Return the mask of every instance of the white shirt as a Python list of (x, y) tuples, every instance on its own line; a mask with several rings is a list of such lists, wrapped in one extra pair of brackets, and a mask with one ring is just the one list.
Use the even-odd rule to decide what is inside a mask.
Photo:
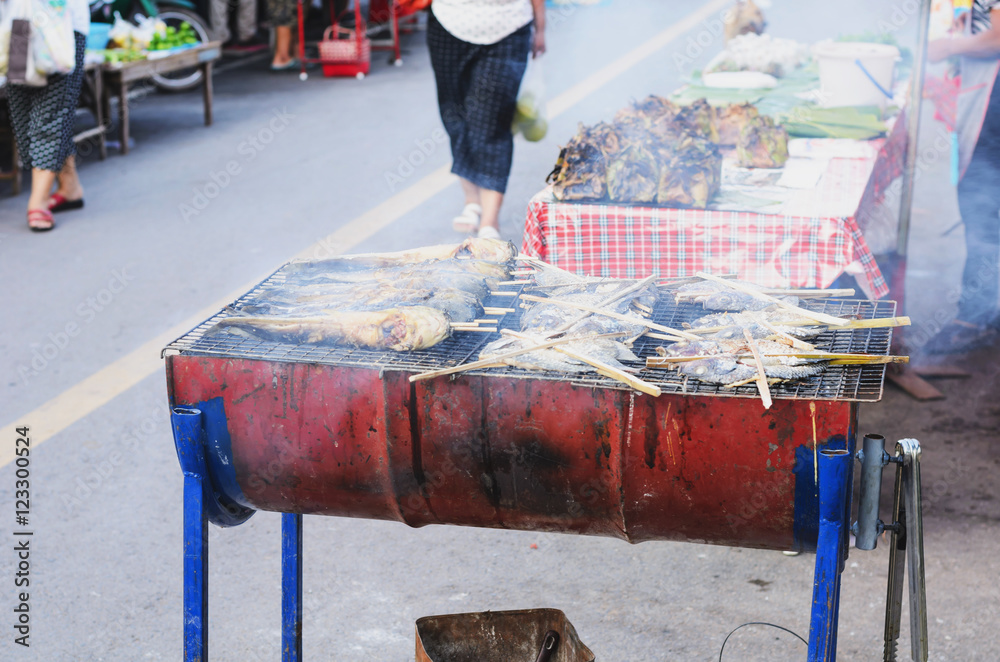
[(460, 40), (475, 44), (483, 45), (496, 43), (533, 21), (533, 13), (531, 0), (433, 0), (431, 8), (434, 15), (446, 30)]
[(89, 32), (90, 22), (90, 9), (88, 0), (67, 0), (67, 6), (71, 19), (74, 31), (86, 36)]

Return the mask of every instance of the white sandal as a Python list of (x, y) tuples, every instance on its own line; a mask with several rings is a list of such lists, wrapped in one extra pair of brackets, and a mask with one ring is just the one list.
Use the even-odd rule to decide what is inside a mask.
[(501, 239), (501, 235), (497, 229), (491, 226), (484, 226), (479, 228), (477, 235), (478, 238), (483, 239)]
[(482, 210), (481, 205), (474, 203), (467, 203), (460, 214), (453, 219), (453, 229), (458, 232), (469, 233), (475, 232), (479, 227)]

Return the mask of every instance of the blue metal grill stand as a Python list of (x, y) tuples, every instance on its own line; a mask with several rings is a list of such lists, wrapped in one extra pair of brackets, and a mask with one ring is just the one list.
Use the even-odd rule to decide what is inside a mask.
[[(232, 501), (213, 484), (212, 472), (206, 460), (206, 449), (214, 453), (225, 436), (225, 416), (208, 402), (195, 407), (173, 407), (171, 418), (176, 449), (184, 477), (184, 662), (208, 662), (208, 521), (223, 527), (239, 525), (255, 512)], [(844, 449), (824, 449), (818, 455), (819, 522), (808, 654), (808, 662), (835, 662), (841, 579), (847, 555), (853, 481), (853, 442)], [(884, 527), (894, 532), (887, 605), (886, 660), (895, 660), (895, 636), (890, 649), (890, 633), (898, 634), (904, 557), (910, 556), (911, 632), (914, 660), (927, 661), (926, 613), (920, 500), (919, 443), (911, 439), (897, 443), (895, 461), (898, 465), (895, 522)], [(303, 584), (303, 515), (282, 514), (282, 662), (302, 662)]]
[(176, 407), (172, 413), (172, 424), (176, 450), (184, 477), (184, 660), (188, 662), (205, 662), (208, 658), (208, 521), (204, 504), (206, 472), (204, 452), (204, 433), (199, 409)]
[(850, 504), (849, 479), (854, 464), (849, 449), (820, 451), (818, 460), (819, 498), (820, 519), (816, 554), (814, 588), (810, 626), (808, 662), (830, 662), (836, 659), (837, 621), (839, 610), (841, 575), (846, 557), (847, 526)]
[(304, 517), (300, 514), (282, 514), (282, 662), (302, 662), (302, 618), (303, 588), (302, 583), (303, 567), (302, 544), (303, 534), (302, 527)]

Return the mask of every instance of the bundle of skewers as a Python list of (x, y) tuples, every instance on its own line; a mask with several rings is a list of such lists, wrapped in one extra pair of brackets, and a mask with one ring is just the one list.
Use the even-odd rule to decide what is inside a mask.
[(570, 375), (593, 372), (621, 382), (641, 392), (656, 396), (661, 394), (661, 388), (637, 376), (642, 370), (642, 360), (630, 349), (637, 339), (652, 332), (658, 332), (656, 337), (669, 340), (698, 340), (696, 335), (657, 324), (649, 320), (660, 295), (655, 276), (640, 281), (582, 277), (522, 255), (519, 260), (534, 269), (532, 282), (517, 299), (521, 310), (519, 330), (500, 329), (500, 338), (486, 345), (475, 362), (414, 375), (410, 379), (414, 381), (461, 372), (505, 366)]
[(908, 357), (840, 353), (820, 350), (809, 341), (828, 331), (895, 327), (909, 325), (909, 318), (904, 317), (864, 320), (846, 319), (815, 311), (803, 305), (805, 299), (854, 295), (854, 290), (789, 290), (769, 289), (751, 283), (699, 273), (698, 280), (672, 289), (675, 302), (699, 303), (707, 310), (724, 312), (711, 313), (686, 325), (686, 330), (698, 337), (657, 348), (658, 356), (647, 358), (646, 367), (675, 369), (685, 377), (730, 388), (755, 382), (766, 408), (772, 404), (769, 386), (778, 382), (804, 379), (819, 374), (834, 365), (867, 365), (908, 362)]
[(262, 287), (226, 310), (227, 316), (214, 325), (207, 334), (227, 333), (300, 344), (343, 345), (400, 351), (428, 349), (456, 332), (496, 332), (498, 318), (514, 309), (482, 305), (490, 295), (516, 295), (516, 290), (506, 289), (527, 282), (516, 278), (516, 248), (508, 241), (471, 238), (459, 244), (427, 247), (394, 253), (367, 254), (289, 263)]
[[(521, 312), (519, 330), (499, 329), (500, 338), (484, 346), (477, 361), (411, 376), (411, 381), (468, 371), (507, 366), (572, 375), (593, 371), (653, 396), (661, 395), (661, 388), (643, 377), (643, 369), (673, 369), (687, 379), (732, 388), (755, 382), (766, 408), (772, 405), (770, 386), (782, 382), (808, 379), (832, 366), (905, 363), (908, 357), (825, 352), (809, 341), (828, 331), (908, 326), (908, 317), (865, 320), (840, 318), (810, 309), (805, 302), (810, 299), (853, 296), (854, 289), (789, 290), (766, 288), (747, 282), (705, 274), (659, 283), (655, 277), (633, 280), (581, 277), (521, 255), (520, 260), (535, 269), (532, 282), (517, 299)], [(700, 304), (708, 314), (676, 329), (650, 320), (659, 298), (670, 295), (677, 304)], [(642, 336), (667, 342), (656, 348), (656, 355), (642, 360), (633, 351), (633, 344)]]

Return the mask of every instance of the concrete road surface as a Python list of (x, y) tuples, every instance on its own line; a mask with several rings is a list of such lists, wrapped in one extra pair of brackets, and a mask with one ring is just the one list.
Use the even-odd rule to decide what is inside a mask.
[[(167, 419), (161, 348), (295, 255), (387, 250), (455, 240), (449, 221), (462, 205), (436, 111), (434, 86), (422, 33), (406, 38), (403, 67), (390, 67), (380, 53), (365, 81), (271, 74), (261, 60), (217, 74), (215, 127), (202, 127), (199, 94), (141, 95), (131, 106), (135, 150), (127, 157), (83, 158), (86, 209), (58, 216), (59, 228), (46, 235), (30, 234), (24, 225), (25, 196), (0, 199), (0, 281), (3, 285), (0, 335), (0, 423), (5, 424), (0, 489), (0, 659), (51, 662), (181, 660), (181, 480)], [(601, 661), (716, 660), (727, 632), (748, 621), (767, 621), (807, 636), (814, 556), (676, 543), (627, 544), (605, 539), (439, 527), (412, 530), (400, 524), (336, 518), (305, 518), (305, 649), (308, 660), (403, 661), (413, 659), (413, 621), (421, 615), (547, 606), (563, 609)], [(924, 444), (926, 543), (931, 659), (957, 662), (1000, 660), (995, 620), (999, 604), (997, 360), (996, 347), (956, 359), (973, 377), (938, 383), (948, 399), (921, 405), (889, 386), (882, 404), (863, 406), (861, 432), (880, 432), (892, 440), (914, 435)], [(550, 10), (549, 54), (544, 61), (554, 116), (549, 137), (537, 145), (519, 141), (501, 230), (519, 244), (527, 199), (536, 192), (577, 123), (606, 119), (631, 99), (671, 91), (722, 47), (716, 22), (726, 2), (611, 0), (591, 7)], [(244, 662), (280, 659), (279, 516), (260, 512), (242, 527), (211, 530), (211, 659)], [(924, 158), (915, 203), (908, 309), (922, 333), (951, 316), (964, 245), (954, 199), (944, 157), (931, 150)], [(775, 0), (767, 11), (771, 33), (804, 41), (892, 28), (905, 43), (915, 32), (912, 1), (801, 2)], [(876, 552), (852, 552), (844, 573), (840, 660), (880, 660), (887, 555), (884, 544)], [(36, 440), (31, 452), (30, 648), (16, 645), (13, 426), (29, 425)], [(804, 660), (804, 645), (786, 632), (757, 626), (738, 631), (726, 649), (727, 660)], [(942, 129), (927, 119), (923, 134), (929, 142)], [(901, 650), (909, 650), (905, 615)]]

